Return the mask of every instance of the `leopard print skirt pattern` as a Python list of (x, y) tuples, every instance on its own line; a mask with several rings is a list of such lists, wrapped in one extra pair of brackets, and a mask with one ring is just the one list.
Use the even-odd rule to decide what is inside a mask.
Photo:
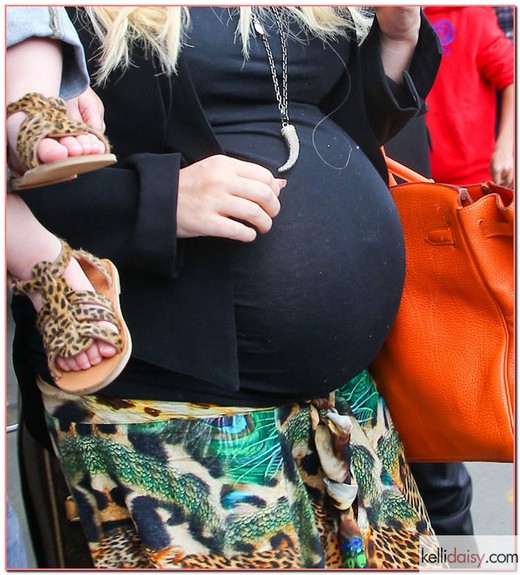
[(340, 568), (417, 569), (419, 565), (419, 534), (432, 534), (430, 522), (402, 451), (402, 446), (385, 405), (366, 370), (327, 398), (270, 408), (235, 408), (160, 401), (118, 400), (97, 395), (74, 396), (40, 381), (51, 437), (80, 516), (96, 568), (265, 569)]

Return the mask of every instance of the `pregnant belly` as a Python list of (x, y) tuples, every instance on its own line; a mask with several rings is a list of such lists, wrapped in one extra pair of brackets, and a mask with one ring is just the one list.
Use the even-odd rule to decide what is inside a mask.
[(404, 250), (402, 232), (397, 212), (386, 186), (362, 152), (354, 146), (346, 168), (339, 170), (328, 165), (317, 154), (304, 154), (287, 176), (288, 184), (281, 194), (282, 209), (271, 230), (250, 244), (237, 244), (234, 257), (235, 308), (241, 388), (258, 394), (301, 399), (323, 394), (334, 389), (367, 367), (385, 339), (397, 311), (404, 278)]

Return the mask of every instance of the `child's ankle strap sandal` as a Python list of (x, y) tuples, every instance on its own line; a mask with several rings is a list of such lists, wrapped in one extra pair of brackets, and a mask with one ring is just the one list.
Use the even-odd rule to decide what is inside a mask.
[[(51, 374), (58, 385), (62, 376), (70, 376), (59, 369), (56, 363), (57, 356), (68, 358), (74, 356), (87, 349), (97, 340), (108, 342), (120, 353), (125, 345), (124, 326), (110, 298), (97, 291), (76, 291), (67, 286), (63, 274), (72, 256), (77, 260), (93, 284), (95, 289), (99, 289), (104, 282), (106, 288), (112, 288), (114, 279), (102, 260), (83, 250), (72, 250), (66, 242), (62, 242), (62, 252), (55, 262), (40, 262), (32, 268), (32, 280), (12, 280), (11, 285), (14, 292), (25, 294), (36, 292), (41, 293), (43, 305), (37, 316), (37, 327), (42, 335)], [(99, 322), (107, 322), (117, 327), (118, 333), (99, 326)], [(96, 369), (95, 365), (86, 372)]]
[[(68, 115), (64, 99), (53, 97), (46, 97), (38, 93), (29, 93), (7, 106), (7, 118), (19, 111), (27, 115), (21, 123), (17, 136), (16, 151), (19, 162), (18, 169), (13, 169), (10, 165), (13, 178), (12, 185), (13, 189), (20, 189), (55, 183), (76, 177), (80, 173), (100, 168), (115, 163), (116, 159), (114, 155), (109, 153), (110, 147), (108, 141), (102, 133), (90, 127), (85, 123), (74, 120)], [(67, 136), (76, 136), (92, 133), (105, 144), (105, 154), (89, 154), (77, 156), (70, 156), (64, 159), (42, 164), (38, 157), (38, 145), (45, 138), (59, 138)]]
[(105, 143), (105, 151), (109, 152), (109, 143), (102, 134), (83, 123), (73, 120), (67, 113), (65, 101), (60, 98), (52, 97), (47, 98), (37, 93), (28, 93), (17, 101), (7, 106), (7, 117), (17, 112), (24, 112), (26, 116), (20, 126), (17, 138), (17, 152), (24, 171), (40, 166), (37, 154), (37, 148), (40, 141), (45, 137), (56, 138), (67, 136), (75, 136), (89, 133), (93, 133)]

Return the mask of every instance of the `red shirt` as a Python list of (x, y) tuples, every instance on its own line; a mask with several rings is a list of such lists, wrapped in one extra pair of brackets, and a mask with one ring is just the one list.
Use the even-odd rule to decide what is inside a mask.
[(499, 27), (493, 9), (489, 6), (479, 6), (461, 7), (451, 6), (447, 7), (426, 7), (425, 13), (439, 36), (443, 50), (443, 57), (437, 78), (427, 99), (428, 111), (426, 120), (430, 133), (432, 146), (431, 159), (432, 176), (437, 182), (460, 184), (475, 183), (491, 179), (489, 165), (495, 142), (497, 92), (514, 82), (514, 46)]

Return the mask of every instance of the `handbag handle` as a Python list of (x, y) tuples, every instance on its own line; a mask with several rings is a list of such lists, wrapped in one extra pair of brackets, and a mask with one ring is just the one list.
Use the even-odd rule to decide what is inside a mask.
[(389, 174), (389, 185), (396, 185), (397, 183), (395, 176), (407, 182), (433, 182), (433, 180), (426, 177), (387, 156), (383, 147), (381, 150), (385, 160)]

